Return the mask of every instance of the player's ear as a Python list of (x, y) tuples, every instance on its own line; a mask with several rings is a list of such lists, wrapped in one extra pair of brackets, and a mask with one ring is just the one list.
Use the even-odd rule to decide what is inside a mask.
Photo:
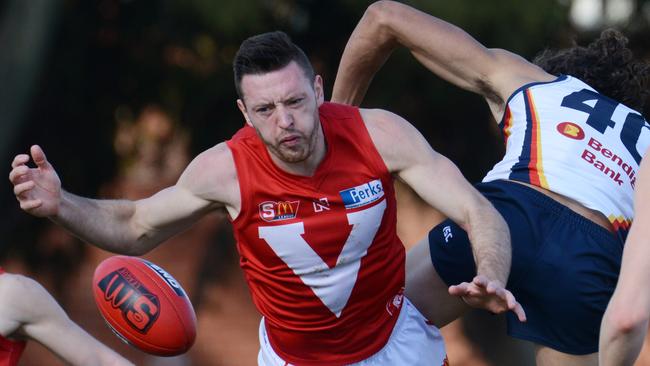
[(320, 75), (316, 75), (314, 81), (314, 85), (313, 85), (315, 93), (317, 104), (319, 106), (321, 106), (324, 102), (324, 98), (323, 81)]
[(245, 120), (248, 125), (252, 126), (252, 122), (251, 124), (246, 108), (246, 107), (242, 99), (237, 99), (237, 101), (236, 102), (239, 109), (243, 115)]

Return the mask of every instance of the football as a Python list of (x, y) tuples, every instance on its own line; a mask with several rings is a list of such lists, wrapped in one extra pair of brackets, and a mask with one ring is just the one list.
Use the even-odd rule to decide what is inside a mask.
[(106, 259), (95, 269), (93, 280), (93, 289), (94, 297), (100, 313), (113, 332), (124, 341), (145, 352), (160, 356), (172, 356), (184, 353), (192, 346), (196, 336), (196, 318), (192, 305), (182, 287), (172, 276), (159, 266), (141, 258), (125, 256), (114, 256)]

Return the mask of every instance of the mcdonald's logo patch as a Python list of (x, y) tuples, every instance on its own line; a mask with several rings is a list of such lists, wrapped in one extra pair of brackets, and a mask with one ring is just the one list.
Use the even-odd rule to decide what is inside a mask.
[(563, 122), (557, 125), (557, 131), (561, 134), (569, 138), (577, 140), (581, 140), (585, 138), (584, 132), (580, 126), (574, 123), (570, 122)]
[(126, 268), (121, 268), (110, 273), (97, 283), (97, 285), (103, 293), (103, 300), (115, 309), (119, 309), (126, 323), (139, 333), (146, 334), (158, 318), (160, 311), (160, 303), (158, 297), (152, 293)]
[(300, 201), (281, 201), (277, 202), (267, 201), (259, 204), (259, 212), (260, 216), (264, 221), (271, 222), (275, 221), (293, 219), (297, 217)]

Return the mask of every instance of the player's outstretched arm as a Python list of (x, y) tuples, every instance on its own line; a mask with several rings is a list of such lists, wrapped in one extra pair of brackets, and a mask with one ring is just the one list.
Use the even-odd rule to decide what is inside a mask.
[(643, 159), (639, 170), (635, 195), (635, 219), (625, 244), (620, 274), (615, 292), (609, 303), (601, 325), (599, 356), (601, 365), (609, 366), (616, 365), (632, 365), (638, 357), (647, 333), (650, 316), (650, 293), (646, 285), (650, 280), (650, 267), (647, 262), (650, 255), (650, 161)]
[(408, 185), (425, 201), (465, 228), (469, 235), (477, 267), (477, 277), (475, 281), (449, 290), (452, 295), (462, 296), (469, 305), (484, 308), (493, 312), (515, 311), (521, 320), (525, 320), (525, 314), (510, 292), (504, 289), (509, 274), (511, 262), (511, 248), (509, 230), (504, 220), (489, 202), (467, 182), (455, 165), (445, 157), (435, 152), (421, 134), (409, 123), (397, 115), (381, 110), (360, 110), (373, 141), (389, 170)]
[(10, 320), (15, 326), (15, 330), (11, 335), (29, 338), (42, 344), (67, 363), (78, 366), (104, 366), (133, 365), (133, 364), (97, 340), (69, 319), (63, 310), (47, 291), (42, 286), (32, 279), (20, 275), (4, 274), (0, 277), (0, 287), (2, 315), (4, 320)]
[(123, 200), (97, 200), (78, 196), (65, 191), (61, 187), (61, 183), (52, 165), (48, 162), (42, 149), (36, 145), (31, 148), (31, 159), (35, 162), (36, 168), (29, 167), (30, 155), (22, 154), (15, 157), (9, 177), (14, 186), (14, 192), (23, 210), (36, 216), (49, 218), (61, 225), (83, 240), (106, 250), (122, 254), (139, 255), (146, 253), (171, 236), (185, 229), (208, 211), (224, 207), (227, 202), (229, 207), (238, 207), (239, 197), (234, 164), (229, 150), (224, 143), (206, 151), (192, 161), (176, 184), (161, 191), (148, 198), (135, 201)]
[(378, 1), (368, 8), (349, 39), (342, 56), (333, 90), (332, 101), (356, 105), (360, 104), (374, 75), (396, 47), (401, 46), (408, 48), (418, 61), (438, 76), (462, 88), (482, 95), (494, 106), (502, 106), (511, 93), (523, 84), (535, 81), (554, 79), (551, 75), (517, 55), (500, 49), (488, 49), (460, 28), (401, 3), (390, 1)]

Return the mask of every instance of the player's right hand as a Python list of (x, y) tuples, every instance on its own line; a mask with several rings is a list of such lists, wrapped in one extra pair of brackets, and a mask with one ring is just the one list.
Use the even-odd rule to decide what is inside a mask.
[(484, 309), (496, 314), (511, 311), (517, 316), (520, 322), (524, 322), (527, 320), (525, 312), (522, 306), (516, 300), (513, 294), (508, 290), (498, 281), (493, 280), (491, 281), (486, 277), (482, 275), (476, 275), (472, 281), (450, 286), (449, 291), (450, 295), (461, 297), (464, 302), (471, 307)]
[(57, 216), (61, 201), (61, 182), (56, 172), (52, 166), (47, 160), (43, 150), (37, 145), (33, 145), (30, 150), (31, 158), (37, 167), (31, 168), (27, 164), (30, 160), (30, 155), (26, 154), (20, 154), (15, 157), (12, 163), (12, 169), (9, 175), (9, 179), (14, 187), (14, 193), (20, 205), (21, 209), (33, 215), (40, 217), (50, 217)]

